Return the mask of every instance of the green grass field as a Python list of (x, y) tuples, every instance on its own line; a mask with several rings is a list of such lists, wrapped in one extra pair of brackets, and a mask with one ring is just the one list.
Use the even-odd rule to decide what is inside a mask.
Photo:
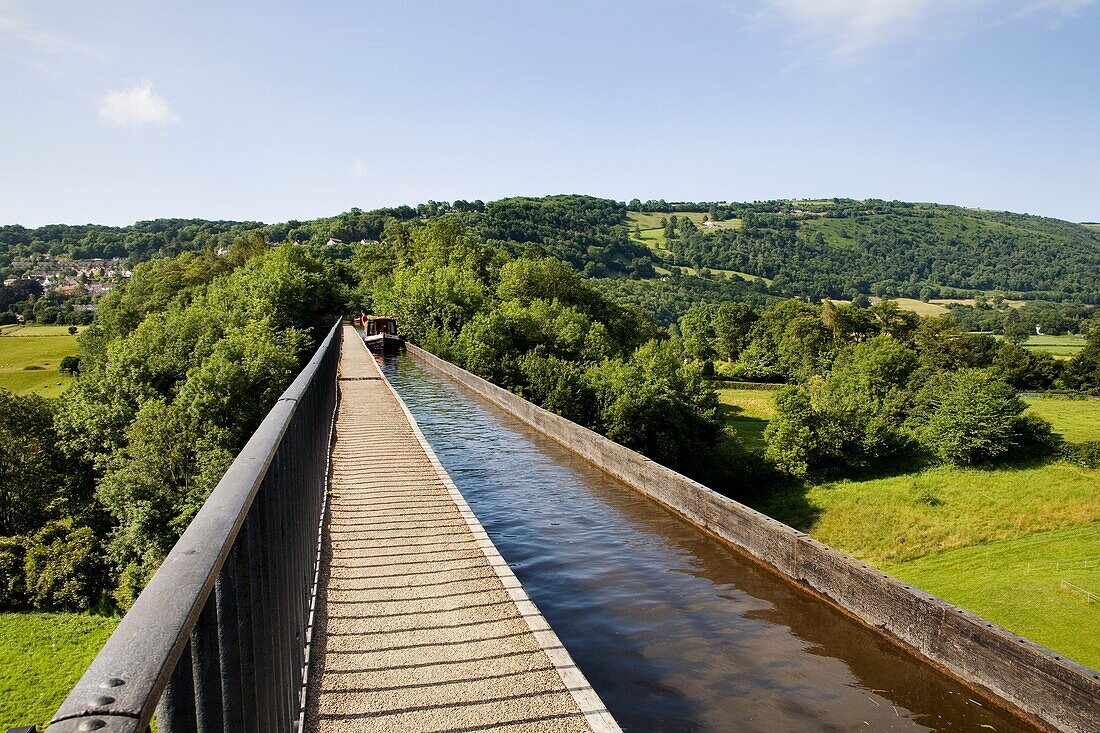
[[(1100, 669), (1100, 634), (1080, 634), (1081, 628), (1100, 628), (1100, 602), (1089, 604), (1081, 593), (1059, 587), (1063, 580), (1100, 595), (1100, 471), (1058, 462), (986, 469), (935, 466), (870, 477), (787, 485), (753, 502), (753, 507), (807, 532), (822, 541), (1088, 666)], [(763, 431), (774, 414), (774, 391), (738, 387), (718, 389), (724, 415), (750, 450), (763, 451)], [(1100, 440), (1100, 400), (1027, 399), (1031, 411), (1047, 419), (1067, 441)]]
[(1022, 346), (1031, 350), (1042, 351), (1063, 356), (1074, 356), (1085, 348), (1085, 337), (1074, 335), (1051, 336), (1045, 335), (1037, 335), (1029, 338)]
[(941, 466), (877, 478), (847, 479), (789, 487), (759, 501), (756, 508), (812, 534), (815, 538), (880, 567), (911, 561), (924, 556), (984, 543), (1018, 539), (1034, 532), (1065, 528), (1100, 521), (1100, 471), (1055, 462), (1015, 468), (978, 469)]
[(119, 618), (65, 613), (8, 613), (0, 613), (0, 728), (36, 724), (41, 731), (118, 623)]
[(744, 388), (719, 388), (718, 393), (723, 415), (727, 424), (733, 427), (747, 448), (752, 451), (762, 453), (765, 447), (764, 431), (775, 413), (775, 390)]
[(1100, 441), (1100, 400), (1076, 400), (1057, 398), (1030, 398), (1025, 400), (1028, 404), (1030, 412), (1046, 419), (1054, 426), (1056, 432), (1069, 442)]
[(1100, 522), (1032, 534), (1021, 538), (978, 545), (928, 556), (905, 563), (883, 566), (886, 572), (977, 614), (1094, 669), (1100, 669), (1100, 633), (1087, 633), (1100, 629), (1100, 602), (1088, 598), (1071, 586), (1100, 594)]
[[(0, 335), (0, 388), (6, 388), (18, 394), (35, 393), (47, 397), (56, 397), (72, 382), (72, 376), (59, 372), (59, 365), (62, 357), (77, 353), (77, 336), (69, 335), (66, 326), (37, 326), (17, 327), (7, 326)], [(38, 367), (33, 370), (26, 367)]]

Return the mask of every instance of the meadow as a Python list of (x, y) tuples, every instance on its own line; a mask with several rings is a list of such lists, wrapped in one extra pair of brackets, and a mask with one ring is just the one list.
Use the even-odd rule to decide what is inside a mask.
[(1100, 522), (1035, 533), (1016, 539), (977, 545), (927, 556), (906, 563), (883, 565), (883, 570), (933, 594), (945, 598), (1021, 635), (1094, 669), (1100, 669), (1100, 634), (1081, 632), (1086, 629), (1100, 629), (1100, 603), (1074, 588), (1100, 590)]
[(775, 414), (775, 391), (740, 387), (719, 387), (718, 392), (722, 413), (727, 425), (733, 427), (747, 448), (752, 451), (762, 453), (765, 447), (764, 432), (769, 422)]
[(73, 377), (58, 370), (62, 358), (77, 352), (77, 337), (68, 333), (68, 326), (6, 326), (0, 332), (0, 388), (6, 388), (18, 394), (34, 393), (47, 397), (57, 397), (71, 382)]
[[(1100, 628), (1100, 605), (1072, 586), (1100, 595), (1100, 471), (1060, 462), (1028, 462), (985, 469), (944, 466), (899, 466), (863, 476), (816, 482), (791, 482), (752, 501), (754, 507), (903, 580), (1093, 668), (1100, 668), (1100, 635), (1079, 633), (1082, 628)], [(718, 389), (724, 415), (751, 450), (763, 451), (763, 432), (774, 413), (774, 391), (739, 387)], [(1026, 399), (1030, 411), (1049, 420), (1066, 441), (1100, 440), (1100, 400)]]
[(1025, 398), (1029, 406), (1029, 411), (1050, 421), (1054, 428), (1066, 441), (1076, 443), (1087, 441), (1100, 441), (1100, 400), (1092, 399), (1043, 398)]
[(59, 705), (114, 629), (120, 619), (115, 617), (68, 613), (0, 612), (0, 727), (36, 725), (42, 730)]
[[(925, 302), (918, 299), (908, 298), (895, 298), (891, 300), (902, 310), (914, 312), (922, 316), (936, 316), (945, 314), (949, 312), (947, 308), (942, 305), (930, 302)], [(878, 302), (878, 298), (871, 298), (872, 302)]]
[(1043, 351), (1059, 356), (1070, 357), (1075, 355), (1085, 348), (1085, 337), (1076, 335), (1034, 335), (1021, 345), (1030, 350)]

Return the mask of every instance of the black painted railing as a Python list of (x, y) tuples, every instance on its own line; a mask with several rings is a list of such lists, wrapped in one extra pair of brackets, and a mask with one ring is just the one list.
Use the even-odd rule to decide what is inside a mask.
[(46, 732), (92, 731), (145, 733), (155, 713), (157, 733), (224, 731), (288, 732), (298, 729), (303, 711), (313, 607), (317, 584), (320, 523), (325, 510), (329, 454), (337, 396), (340, 326), (337, 322), (307, 366), (269, 412), (117, 628), (57, 712)]

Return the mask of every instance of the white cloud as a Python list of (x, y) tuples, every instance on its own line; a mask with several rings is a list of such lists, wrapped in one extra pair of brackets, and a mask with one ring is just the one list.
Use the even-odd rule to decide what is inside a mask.
[(1035, 17), (1041, 17), (1058, 21), (1078, 14), (1099, 0), (1014, 0), (1003, 2), (996, 0), (762, 0), (765, 15), (794, 27), (798, 40), (813, 52), (827, 56), (836, 62), (849, 63), (862, 60), (884, 47), (912, 41), (931, 44), (946, 35), (972, 30), (979, 25)]
[(805, 39), (824, 48), (830, 56), (840, 60), (851, 60), (867, 51), (916, 33), (935, 8), (944, 4), (965, 5), (967, 0), (954, 0), (948, 3), (937, 3), (933, 0), (769, 0), (770, 6), (783, 18), (794, 25)]
[(82, 40), (75, 39), (61, 32), (45, 28), (15, 13), (13, 5), (0, 0), (0, 59), (6, 59), (17, 64), (53, 74), (67, 62), (102, 61), (109, 55), (99, 45)]
[(1094, 4), (1095, 0), (1035, 0), (1027, 3), (1015, 13), (1014, 18), (1020, 18), (1040, 14), (1052, 14), (1057, 18), (1063, 18), (1076, 16), (1088, 6)]
[(366, 172), (365, 167), (361, 160), (357, 158), (354, 163), (352, 167), (352, 176), (357, 179), (361, 179), (365, 177)]
[(166, 99), (154, 93), (151, 82), (143, 81), (123, 90), (110, 91), (103, 97), (99, 105), (100, 120), (107, 125), (123, 127), (141, 127), (149, 125), (161, 125), (177, 123), (181, 120), (171, 109)]

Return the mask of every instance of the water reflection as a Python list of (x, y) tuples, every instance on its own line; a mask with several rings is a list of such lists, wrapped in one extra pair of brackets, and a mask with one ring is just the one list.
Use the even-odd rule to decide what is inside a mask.
[(803, 593), (648, 500), (500, 410), (472, 396), (409, 358), (388, 359), (383, 369), (407, 403), (432, 446), (503, 555), (619, 722), (630, 731), (968, 731), (1029, 731), (1033, 729), (824, 604)]

